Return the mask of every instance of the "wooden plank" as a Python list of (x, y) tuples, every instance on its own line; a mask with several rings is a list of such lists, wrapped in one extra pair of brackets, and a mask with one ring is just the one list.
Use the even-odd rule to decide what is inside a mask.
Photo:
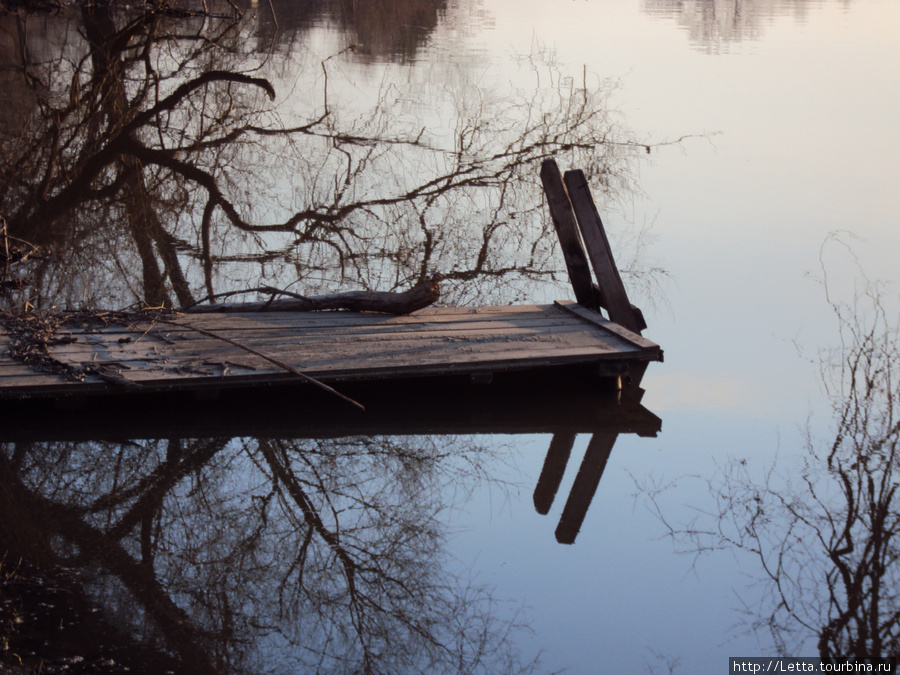
[(497, 320), (499, 314), (503, 317), (533, 316), (545, 315), (554, 311), (552, 305), (512, 305), (506, 306), (467, 308), (438, 308), (401, 316), (343, 311), (308, 312), (302, 313), (258, 312), (236, 313), (173, 314), (162, 316), (168, 321), (152, 323), (151, 317), (140, 317), (130, 324), (111, 324), (107, 326), (87, 327), (63, 326), (59, 332), (74, 335), (99, 332), (108, 333), (116, 332), (131, 333), (150, 329), (178, 331), (183, 329), (181, 325), (190, 325), (212, 330), (224, 322), (236, 329), (267, 329), (272, 326), (295, 326), (299, 328), (342, 327), (357, 325), (379, 326), (390, 325), (426, 326), (443, 322), (454, 323), (464, 317), (466, 321), (476, 322)]
[[(486, 372), (491, 373), (579, 365), (588, 366), (604, 363), (623, 363), (621, 355), (614, 352), (603, 355), (577, 348), (565, 348), (526, 353), (506, 352), (477, 355), (473, 358), (459, 357), (438, 362), (421, 362), (411, 363), (400, 354), (396, 358), (362, 362), (342, 361), (311, 367), (302, 366), (298, 368), (307, 375), (326, 382), (388, 380), (415, 377), (427, 377)], [(195, 390), (206, 388), (241, 387), (296, 382), (300, 381), (297, 376), (286, 371), (265, 370), (262, 363), (258, 370), (244, 370), (238, 374), (233, 367), (228, 373), (209, 364), (207, 373), (201, 374), (173, 363), (168, 369), (121, 369), (122, 380), (139, 385), (132, 390), (137, 393), (142, 391)], [(83, 382), (71, 382), (49, 376), (12, 378), (0, 384), (0, 397), (5, 398), (36, 394), (55, 395), (70, 393), (97, 393), (129, 390), (113, 383), (101, 381), (97, 376), (87, 376)], [(109, 369), (110, 374), (116, 373), (116, 369)]]
[(0, 389), (7, 387), (13, 387), (32, 382), (36, 383), (40, 382), (57, 384), (66, 383), (67, 379), (58, 375), (33, 371), (29, 369), (28, 371), (13, 372), (0, 374)]
[[(326, 343), (289, 338), (276, 340), (257, 339), (244, 342), (245, 346), (271, 356), (309, 363), (336, 360), (382, 359), (391, 354), (400, 354), (412, 361), (420, 360), (424, 354), (447, 354), (504, 351), (531, 352), (562, 347), (579, 347), (599, 353), (613, 353), (624, 356), (636, 350), (635, 346), (613, 333), (602, 333), (582, 329), (578, 326), (568, 326), (541, 333), (524, 330), (511, 330), (458, 337), (441, 335), (416, 335), (411, 337), (383, 339), (373, 335), (368, 339), (333, 340)], [(176, 345), (149, 345), (145, 343), (114, 345), (114, 351), (103, 353), (91, 350), (89, 345), (69, 345), (50, 347), (53, 358), (74, 366), (109, 363), (147, 363), (186, 360), (211, 362), (226, 359), (236, 364), (258, 359), (249, 352), (229, 343), (198, 335), (197, 339), (184, 341)]]
[(586, 307), (595, 308), (596, 304), (593, 292), (590, 269), (579, 235), (575, 215), (564, 186), (560, 172), (555, 160), (547, 159), (542, 164), (540, 175), (554, 226), (560, 242), (565, 262), (577, 302)]
[[(223, 320), (255, 322), (300, 324), (307, 322), (316, 323), (327, 320), (340, 324), (357, 321), (368, 323), (398, 323), (428, 324), (437, 321), (457, 321), (461, 316), (477, 321), (483, 317), (489, 319), (495, 314), (507, 315), (541, 313), (552, 309), (552, 305), (487, 305), (479, 307), (431, 307), (408, 314), (399, 315), (335, 310), (304, 312), (206, 312), (195, 314), (175, 310), (159, 315), (164, 319), (201, 326), (209, 321), (216, 323)], [(138, 325), (148, 326), (156, 313), (134, 313), (132, 325), (114, 321), (105, 326), (100, 323), (81, 329), (69, 326), (66, 330), (90, 332), (94, 330), (134, 330)]]
[(324, 335), (280, 331), (274, 335), (261, 330), (250, 333), (237, 333), (230, 331), (185, 332), (175, 339), (162, 340), (149, 335), (137, 340), (122, 342), (99, 335), (65, 345), (50, 346), (53, 354), (89, 354), (97, 352), (104, 356), (110, 355), (143, 353), (151, 356), (166, 351), (176, 352), (183, 349), (189, 349), (198, 344), (212, 344), (225, 342), (209, 335), (219, 336), (239, 341), (243, 345), (254, 347), (287, 343), (297, 345), (323, 345), (354, 343), (374, 345), (383, 342), (400, 341), (440, 341), (454, 343), (476, 342), (491, 339), (535, 339), (569, 333), (579, 333), (601, 340), (612, 340), (608, 332), (586, 326), (579, 318), (571, 317), (568, 322), (554, 322), (543, 325), (499, 326), (486, 329), (470, 330), (431, 330), (411, 332), (373, 332), (331, 333)]
[(610, 332), (615, 334), (639, 348), (649, 350), (654, 350), (658, 351), (658, 360), (662, 361), (662, 351), (658, 345), (636, 333), (625, 328), (614, 322), (606, 320), (600, 315), (590, 310), (587, 310), (570, 301), (556, 301), (555, 304), (567, 311), (571, 312), (587, 321), (595, 324)]
[[(237, 341), (244, 345), (254, 347), (287, 343), (297, 345), (324, 345), (353, 343), (376, 344), (380, 342), (429, 340), (460, 343), (502, 338), (507, 339), (532, 339), (568, 333), (581, 333), (599, 339), (610, 339), (608, 332), (591, 328), (573, 315), (567, 318), (515, 325), (498, 324), (475, 330), (449, 326), (443, 329), (436, 327), (418, 331), (374, 331), (318, 334), (314, 333), (282, 330), (271, 332), (264, 331), (240, 332), (227, 330), (205, 331)], [(167, 352), (175, 352), (202, 344), (225, 343), (203, 333), (192, 331), (185, 331), (176, 337), (170, 335), (166, 338), (149, 333), (137, 339), (123, 341), (115, 335), (97, 334), (81, 336), (77, 341), (61, 345), (50, 345), (53, 355), (68, 354), (90, 355), (97, 352), (98, 357), (115, 358), (124, 354), (130, 355), (139, 354), (151, 357)]]
[[(451, 358), (411, 362), (401, 354), (380, 359), (376, 362), (371, 361), (355, 364), (351, 361), (339, 361), (328, 365), (298, 368), (309, 375), (324, 381), (373, 378), (386, 379), (396, 377), (427, 376), (457, 373), (469, 373), (501, 371), (582, 363), (599, 363), (605, 357), (610, 360), (622, 358), (616, 352), (601, 354), (582, 348), (563, 348), (524, 352), (520, 351), (483, 352), (473, 355), (457, 354)], [(282, 374), (275, 373), (276, 379), (282, 379)], [(258, 376), (246, 376), (251, 379)]]
[[(375, 344), (382, 341), (443, 339), (452, 343), (490, 339), (526, 339), (537, 340), (544, 336), (583, 330), (586, 324), (564, 308), (547, 305), (537, 314), (521, 314), (512, 319), (472, 322), (468, 320), (456, 323), (424, 324), (418, 327), (383, 325), (378, 326), (356, 325), (345, 330), (331, 330), (324, 332), (304, 330), (281, 325), (277, 329), (256, 323), (253, 330), (237, 331), (230, 322), (219, 325), (207, 325), (203, 328), (253, 348), (266, 347), (283, 343), (330, 345), (354, 342)], [(51, 347), (55, 356), (87, 359), (156, 358), (167, 354), (202, 348), (217, 351), (223, 343), (185, 327), (176, 334), (167, 330), (127, 334), (107, 331), (75, 335), (77, 342)], [(610, 339), (608, 329), (596, 334), (605, 339)], [(137, 338), (120, 341), (133, 336)]]
[[(647, 328), (647, 324), (641, 309), (632, 303), (630, 303), (631, 309), (634, 313), (641, 331)], [(598, 298), (598, 304), (599, 308), (608, 310), (608, 307), (602, 295), (602, 292), (595, 282), (594, 287), (595, 298)]]
[(28, 364), (10, 360), (0, 361), (0, 377), (26, 376), (30, 374), (40, 374), (40, 371), (37, 371)]
[(253, 321), (230, 321), (226, 314), (219, 321), (196, 322), (180, 321), (175, 325), (157, 324), (153, 329), (159, 332), (171, 331), (175, 332), (191, 327), (202, 328), (206, 330), (277, 330), (322, 331), (333, 330), (341, 332), (356, 331), (415, 331), (478, 328), (516, 324), (524, 324), (566, 320), (566, 315), (555, 308), (549, 307), (541, 311), (480, 316), (457, 316), (453, 317), (437, 316), (432, 320), (413, 323), (405, 321), (391, 321), (377, 322), (349, 314), (342, 320), (331, 320), (325, 317), (318, 320), (306, 320), (301, 316), (296, 317), (296, 321), (267, 321), (260, 319)]
[[(267, 373), (260, 375), (232, 377), (180, 377), (176, 375), (134, 382), (134, 386), (126, 388), (109, 383), (96, 381), (55, 383), (42, 380), (36, 381), (31, 379), (19, 383), (13, 388), (0, 391), (0, 400), (17, 398), (96, 395), (118, 393), (148, 393), (161, 392), (215, 390), (287, 384), (303, 384), (304, 380), (286, 371), (281, 373)], [(457, 374), (467, 375), (478, 370), (457, 364), (445, 367), (432, 367), (417, 369), (400, 368), (396, 369), (386, 368), (379, 371), (364, 370), (329, 373), (327, 378), (310, 371), (311, 375), (340, 387), (340, 383), (355, 381), (390, 381), (416, 377), (442, 377)], [(516, 364), (499, 364), (495, 367), (481, 370), (489, 372), (503, 372), (516, 370)], [(572, 361), (564, 360), (552, 365), (580, 364), (578, 359)]]
[(607, 309), (611, 320), (636, 333), (640, 333), (647, 326), (638, 317), (637, 313), (633, 310), (619, 272), (616, 266), (608, 239), (582, 170), (572, 170), (565, 173), (565, 182), (587, 252), (593, 267), (601, 293), (601, 301)]
[[(238, 344), (252, 348), (260, 348), (288, 346), (301, 350), (326, 350), (336, 347), (376, 351), (382, 348), (390, 349), (400, 342), (413, 347), (417, 344), (437, 343), (463, 346), (491, 341), (522, 342), (552, 341), (567, 336), (592, 342), (603, 342), (616, 345), (627, 351), (633, 348), (629, 342), (606, 330), (588, 325), (574, 315), (572, 321), (579, 321), (582, 325), (560, 325), (537, 330), (527, 327), (512, 327), (500, 330), (458, 332), (444, 331), (391, 334), (368, 333), (353, 335), (329, 335), (326, 340), (300, 334), (292, 335), (267, 336), (259, 333), (231, 336)], [(160, 358), (166, 355), (197, 352), (207, 349), (214, 353), (222, 349), (236, 349), (235, 345), (225, 348), (228, 342), (200, 333), (186, 333), (183, 337), (166, 342), (146, 337), (139, 341), (122, 343), (99, 340), (49, 347), (54, 356), (68, 355), (105, 360), (123, 358)], [(217, 332), (212, 335), (229, 335)]]
[(413, 330), (437, 325), (462, 323), (473, 324), (497, 321), (510, 321), (535, 320), (555, 316), (550, 306), (532, 306), (525, 310), (483, 313), (469, 313), (443, 312), (425, 316), (386, 317), (382, 315), (348, 312), (330, 312), (293, 314), (289, 315), (276, 313), (236, 314), (177, 315), (168, 324), (156, 323), (158, 329), (179, 330), (183, 326), (195, 326), (214, 331), (223, 325), (246, 330), (284, 326), (307, 330), (334, 328), (345, 330), (360, 327), (380, 330), (387, 327), (403, 327)]
[[(645, 318), (641, 309), (632, 303), (630, 303), (631, 309), (635, 316), (641, 331), (647, 328), (647, 324)], [(603, 299), (601, 289), (594, 283), (594, 289), (595, 295), (598, 299), (598, 304), (599, 308), (608, 310), (608, 306), (605, 304), (605, 300)]]
[[(259, 351), (301, 370), (335, 370), (350, 366), (361, 369), (389, 364), (407, 365), (411, 368), (454, 363), (488, 362), (493, 359), (507, 358), (522, 361), (533, 359), (552, 360), (554, 353), (566, 354), (577, 353), (600, 359), (621, 359), (624, 353), (608, 345), (580, 340), (560, 340), (551, 342), (517, 343), (497, 341), (462, 346), (437, 343), (418, 345), (414, 348), (406, 344), (395, 344), (391, 350), (341, 350), (321, 351), (313, 349), (299, 350), (286, 346)], [(214, 368), (223, 368), (227, 364), (233, 367), (249, 367), (261, 372), (265, 371), (280, 372), (279, 368), (265, 362), (257, 356), (240, 350), (224, 348), (215, 354), (207, 351), (165, 357), (152, 362), (121, 359), (97, 364), (121, 370), (126, 376), (151, 377), (159, 370), (174, 371), (178, 370), (204, 372)], [(82, 365), (82, 361), (66, 359), (67, 363), (76, 366)]]
[[(223, 313), (218, 315), (253, 317), (263, 316), (308, 317), (312, 319), (329, 316), (343, 320), (347, 317), (364, 317), (368, 319), (392, 322), (413, 322), (432, 321), (436, 317), (446, 316), (450, 318), (464, 316), (470, 317), (483, 315), (529, 313), (546, 309), (550, 305), (520, 304), (510, 305), (453, 306), (433, 306), (405, 315), (395, 315), (379, 313), (338, 310), (290, 313), (272, 312), (235, 312)], [(210, 312), (199, 315), (183, 312), (176, 315), (190, 320), (194, 317), (207, 316)]]
[[(278, 357), (308, 375), (324, 381), (368, 379), (388, 379), (396, 377), (428, 376), (458, 373), (495, 372), (572, 364), (598, 364), (605, 361), (622, 362), (622, 354), (614, 350), (603, 351), (593, 348), (545, 345), (543, 349), (511, 349), (489, 344), (486, 349), (468, 353), (457, 350), (436, 354), (419, 354), (413, 360), (402, 350), (387, 355), (383, 354), (355, 359), (342, 356), (329, 362), (308, 364), (295, 362), (280, 353)], [(259, 370), (248, 373), (227, 374), (206, 363), (206, 372), (198, 372), (198, 362), (191, 363), (175, 360), (152, 369), (130, 368), (126, 361), (117, 368), (110, 367), (110, 373), (118, 372), (128, 381), (143, 385), (146, 389), (193, 388), (200, 385), (233, 386), (256, 383), (268, 383), (292, 381), (297, 377), (286, 371), (279, 371), (270, 364), (260, 364)], [(57, 388), (70, 389), (74, 383), (65, 382)], [(38, 386), (46, 390), (48, 383), (42, 380)]]
[[(556, 318), (541, 318), (535, 322), (493, 322), (478, 325), (474, 331), (468, 325), (448, 324), (427, 327), (422, 330), (394, 332), (392, 326), (381, 332), (330, 334), (326, 336), (282, 329), (273, 334), (264, 330), (249, 331), (242, 334), (218, 329), (225, 335), (242, 339), (241, 344), (254, 349), (275, 353), (301, 354), (308, 353), (320, 356), (329, 352), (340, 351), (342, 356), (365, 356), (368, 352), (374, 358), (386, 351), (413, 354), (422, 349), (475, 350), (484, 345), (494, 343), (508, 349), (535, 348), (542, 342), (555, 347), (562, 343), (601, 347), (603, 351), (629, 352), (635, 348), (632, 342), (616, 334), (604, 319), (596, 315), (601, 331), (591, 327), (595, 324), (562, 307), (554, 309)], [(235, 345), (186, 329), (175, 340), (163, 341), (154, 333), (141, 334), (139, 339), (119, 342), (121, 333), (97, 333), (81, 335), (76, 343), (50, 346), (53, 357), (70, 363), (112, 363), (137, 360), (148, 361), (185, 358), (190, 359), (204, 358), (211, 359), (245, 352)], [(645, 340), (637, 346), (641, 348), (653, 344)]]
[[(378, 329), (365, 326), (356, 326), (343, 331), (329, 328), (326, 332), (282, 327), (267, 330), (263, 328), (244, 331), (234, 330), (224, 325), (216, 328), (203, 329), (250, 346), (288, 341), (294, 343), (329, 342), (429, 339), (478, 339), (486, 336), (501, 335), (551, 334), (584, 330), (582, 323), (568, 316), (548, 317), (543, 316), (535, 320), (510, 322), (497, 321), (478, 323), (439, 324), (412, 329), (406, 326), (385, 326)], [(122, 340), (123, 333), (96, 333), (79, 335), (74, 342), (53, 347), (54, 354), (65, 353), (90, 353), (96, 351), (111, 350), (116, 353), (131, 353), (142, 350), (149, 352), (153, 348), (158, 349), (170, 344), (174, 349), (201, 340), (214, 340), (188, 328), (173, 336), (170, 332), (165, 340), (158, 332), (133, 333), (134, 339)]]

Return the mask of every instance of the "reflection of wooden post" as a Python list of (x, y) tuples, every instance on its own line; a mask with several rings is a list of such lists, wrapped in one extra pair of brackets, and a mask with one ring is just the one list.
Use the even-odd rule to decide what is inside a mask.
[(598, 282), (601, 304), (609, 311), (609, 319), (639, 334), (646, 326), (640, 311), (629, 302), (626, 291), (615, 263), (609, 242), (582, 170), (572, 170), (565, 173), (565, 184), (571, 204), (574, 209), (580, 231)]
[(576, 300), (581, 305), (592, 309), (596, 307), (590, 269), (580, 238), (574, 212), (565, 189), (560, 172), (555, 160), (547, 159), (542, 164), (540, 174), (554, 226), (559, 239)]
[(597, 432), (592, 436), (555, 532), (557, 541), (564, 544), (574, 543), (596, 491), (618, 434)]
[(629, 373), (626, 379), (623, 391), (627, 395), (636, 403), (640, 403), (644, 395), (644, 391), (640, 386), (641, 381), (650, 362), (635, 362), (629, 365)]
[(554, 433), (537, 485), (534, 491), (533, 499), (535, 508), (539, 514), (546, 515), (550, 509), (565, 471), (576, 436), (574, 432)]

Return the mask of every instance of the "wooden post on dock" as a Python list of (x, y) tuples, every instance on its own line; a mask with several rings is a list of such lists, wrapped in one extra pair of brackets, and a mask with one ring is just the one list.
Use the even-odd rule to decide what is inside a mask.
[(600, 304), (607, 309), (611, 320), (639, 334), (646, 326), (639, 309), (631, 305), (612, 254), (611, 248), (584, 174), (581, 170), (566, 171), (564, 179), (569, 198), (571, 202), (584, 243), (594, 269), (600, 291)]
[(543, 162), (540, 175), (554, 226), (557, 233), (570, 279), (578, 304), (591, 309), (597, 309), (597, 300), (594, 296), (594, 291), (589, 264), (582, 245), (574, 210), (568, 196), (558, 167), (555, 160), (549, 159)]
[[(564, 183), (555, 160), (549, 159), (542, 162), (541, 177), (554, 225), (560, 241), (565, 261), (578, 304), (596, 311), (600, 306), (608, 311), (610, 320), (638, 334), (646, 327), (641, 310), (630, 303), (612, 254), (610, 245), (583, 172), (577, 169), (566, 172)], [(597, 281), (595, 286), (591, 280), (589, 258)]]

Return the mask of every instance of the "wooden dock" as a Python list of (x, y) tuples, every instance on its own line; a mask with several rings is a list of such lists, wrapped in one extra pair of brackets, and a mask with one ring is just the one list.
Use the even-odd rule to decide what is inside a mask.
[[(286, 383), (300, 379), (294, 371), (331, 385), (349, 381), (461, 375), (486, 383), (498, 372), (580, 365), (602, 376), (625, 376), (632, 365), (662, 359), (659, 346), (571, 302), (557, 305), (426, 309), (404, 317), (354, 312), (277, 312), (202, 314), (169, 313), (156, 317), (139, 318), (127, 323), (64, 323), (55, 328), (45, 347), (50, 360), (33, 365), (6, 358), (0, 364), (0, 397), (50, 397), (94, 393), (221, 389)], [(11, 336), (0, 332), (0, 350), (8, 352)]]
[[(645, 325), (641, 313), (628, 300), (582, 172), (567, 172), (564, 182), (554, 161), (544, 162), (541, 175), (578, 303), (562, 301), (553, 304), (463, 308), (426, 308), (404, 316), (352, 311), (296, 312), (255, 311), (189, 313), (173, 311), (34, 317), (5, 317), (0, 326), (0, 399), (41, 399), (90, 395), (190, 391), (202, 395), (233, 388), (255, 388), (303, 381), (337, 388), (342, 383), (462, 376), (479, 383), (490, 382), (497, 373), (535, 371), (576, 366), (586, 373), (637, 386), (649, 361), (662, 361), (661, 347), (639, 335)], [(590, 279), (590, 265), (594, 268), (597, 284)], [(599, 312), (606, 307), (609, 320)]]

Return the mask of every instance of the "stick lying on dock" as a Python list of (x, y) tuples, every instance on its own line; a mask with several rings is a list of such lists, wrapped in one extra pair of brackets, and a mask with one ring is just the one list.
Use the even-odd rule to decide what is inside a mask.
[[(401, 315), (409, 314), (435, 303), (440, 298), (440, 282), (443, 276), (437, 273), (429, 280), (422, 282), (404, 292), (354, 291), (309, 297), (287, 291), (266, 287), (245, 291), (267, 293), (272, 296), (268, 301), (248, 303), (197, 305), (183, 310), (190, 313), (253, 312), (260, 311), (299, 312), (342, 309), (351, 311), (372, 312)], [(288, 295), (289, 299), (275, 300), (276, 295)], [(230, 292), (217, 297), (235, 294)]]
[[(284, 362), (229, 338), (214, 332), (194, 326), (188, 326), (189, 329), (197, 332), (204, 336), (227, 343), (253, 355), (257, 356), (274, 365), (281, 368), (320, 389), (348, 403), (365, 412), (365, 407), (357, 401), (345, 395), (326, 384)], [(155, 321), (178, 327), (180, 324), (157, 317)]]

